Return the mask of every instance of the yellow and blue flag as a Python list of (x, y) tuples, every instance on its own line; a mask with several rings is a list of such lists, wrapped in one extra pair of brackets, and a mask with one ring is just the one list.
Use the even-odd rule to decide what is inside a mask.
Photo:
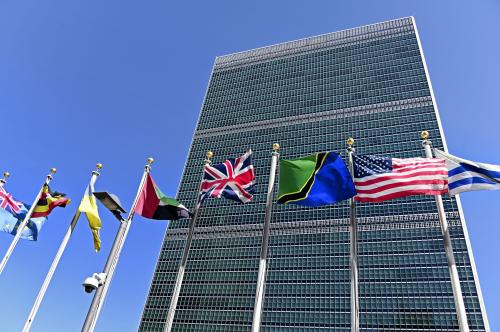
[(101, 247), (101, 241), (99, 236), (99, 232), (102, 226), (101, 220), (98, 212), (98, 208), (96, 202), (96, 198), (94, 195), (94, 187), (92, 181), (87, 187), (79, 207), (79, 211), (86, 214), (88, 221), (93, 237), (95, 251), (98, 252)]

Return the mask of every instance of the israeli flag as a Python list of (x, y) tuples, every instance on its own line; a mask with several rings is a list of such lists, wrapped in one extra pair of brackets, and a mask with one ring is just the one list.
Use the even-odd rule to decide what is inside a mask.
[(475, 162), (459, 158), (434, 148), (435, 157), (446, 160), (446, 165), (448, 169), (448, 179), (449, 195), (455, 195), (466, 191), (481, 190), (491, 190), (500, 189), (500, 166), (493, 165)]

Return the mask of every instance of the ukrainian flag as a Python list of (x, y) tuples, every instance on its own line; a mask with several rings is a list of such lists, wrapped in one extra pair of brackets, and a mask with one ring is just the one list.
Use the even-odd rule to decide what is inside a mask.
[(92, 233), (93, 237), (95, 251), (98, 252), (101, 247), (101, 241), (99, 236), (99, 232), (102, 226), (101, 220), (98, 212), (98, 208), (96, 203), (96, 199), (94, 195), (94, 188), (91, 182), (87, 187), (79, 207), (79, 211), (86, 214)]

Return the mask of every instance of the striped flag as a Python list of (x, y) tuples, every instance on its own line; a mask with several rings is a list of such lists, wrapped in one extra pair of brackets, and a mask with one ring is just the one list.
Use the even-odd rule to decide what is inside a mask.
[(31, 216), (32, 218), (45, 217), (49, 215), (55, 207), (66, 207), (66, 205), (70, 203), (70, 199), (65, 198), (66, 194), (57, 192), (53, 192), (48, 185), (44, 185), (43, 190), (34, 210)]
[(448, 179), (450, 195), (455, 195), (465, 191), (482, 190), (491, 190), (500, 189), (500, 166), (475, 162), (456, 157), (434, 148), (434, 152), (437, 158), (445, 159), (448, 172)]
[(414, 158), (402, 159), (369, 155), (353, 155), (354, 167), (354, 182), (357, 194), (354, 199), (361, 202), (378, 202), (413, 195), (440, 195), (448, 192), (448, 183), (447, 178), (448, 172), (444, 160), (425, 158)]

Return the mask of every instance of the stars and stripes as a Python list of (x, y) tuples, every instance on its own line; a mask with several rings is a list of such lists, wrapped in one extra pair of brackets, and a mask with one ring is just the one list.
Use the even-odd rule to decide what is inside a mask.
[(209, 197), (215, 197), (220, 198), (221, 196), (244, 203), (250, 202), (253, 197), (255, 178), (254, 170), (251, 160), (251, 151), (249, 151), (239, 158), (230, 158), (223, 163), (210, 166), (210, 165), (205, 166), (203, 179), (201, 185), (200, 202)]
[(445, 159), (448, 172), (448, 183), (450, 195), (455, 195), (461, 192), (479, 190), (491, 190), (500, 189), (500, 166), (476, 162), (463, 159), (446, 153), (437, 149), (433, 149), (437, 158)]
[(11, 194), (7, 193), (3, 187), (0, 187), (0, 208), (6, 210), (10, 210), (13, 214), (17, 214), (21, 211), (21, 207), (24, 205), (21, 203), (16, 201)]
[(448, 192), (448, 183), (447, 178), (448, 172), (444, 160), (425, 158), (414, 158), (402, 159), (369, 155), (353, 155), (354, 169), (354, 182), (357, 193), (355, 200), (363, 202), (379, 202), (391, 199), (413, 195), (439, 195)]

